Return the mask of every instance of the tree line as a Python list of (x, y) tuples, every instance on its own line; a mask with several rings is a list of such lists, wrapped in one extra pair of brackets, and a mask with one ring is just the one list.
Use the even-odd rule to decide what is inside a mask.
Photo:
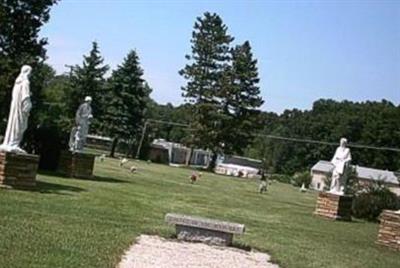
[[(336, 148), (331, 145), (298, 142), (269, 138), (269, 136), (275, 136), (313, 140), (339, 144), (340, 137), (346, 137), (350, 144), (356, 144), (383, 147), (399, 148), (400, 140), (400, 105), (396, 105), (387, 100), (358, 102), (344, 101), (337, 101), (329, 99), (319, 99), (313, 103), (312, 109), (307, 110), (289, 109), (280, 114), (272, 112), (261, 112), (257, 122), (261, 127), (256, 136), (244, 149), (243, 156), (259, 159), (263, 161), (268, 172), (272, 173), (293, 174), (297, 172), (309, 170), (312, 166), (320, 160), (331, 160)], [(400, 171), (400, 152), (389, 150), (379, 150), (367, 148), (351, 147), (353, 164), (368, 167), (394, 171)], [(170, 104), (157, 106), (158, 112), (151, 116), (162, 120), (186, 123), (190, 120), (187, 115), (187, 104), (174, 107)], [(186, 128), (156, 124), (150, 135), (157, 137), (162, 137), (179, 142), (185, 143), (192, 132)]]
[[(346, 137), (350, 143), (373, 146), (399, 148), (400, 140), (400, 105), (397, 106), (387, 100), (359, 102), (343, 101), (339, 102), (331, 99), (320, 99), (313, 103), (312, 109), (303, 111), (297, 109), (287, 110), (279, 115), (272, 113), (263, 113), (263, 122), (264, 128), (262, 133), (279, 136), (308, 139), (338, 143), (341, 137)], [(300, 143), (270, 139), (260, 136), (255, 139), (252, 145), (247, 148), (247, 154), (252, 157), (263, 158), (271, 172), (290, 174), (300, 170), (308, 169), (319, 160), (331, 160), (336, 147), (327, 145)], [(377, 150), (365, 148), (351, 147), (352, 161), (355, 165), (394, 171), (400, 171), (400, 152), (385, 150)]]

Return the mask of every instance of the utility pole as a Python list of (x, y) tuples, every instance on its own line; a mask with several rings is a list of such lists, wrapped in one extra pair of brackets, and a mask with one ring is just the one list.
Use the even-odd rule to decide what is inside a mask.
[(139, 159), (140, 153), (144, 138), (147, 127), (149, 123), (149, 122), (150, 121), (146, 120), (143, 128), (140, 141), (139, 145), (137, 149), (136, 155), (136, 159)]

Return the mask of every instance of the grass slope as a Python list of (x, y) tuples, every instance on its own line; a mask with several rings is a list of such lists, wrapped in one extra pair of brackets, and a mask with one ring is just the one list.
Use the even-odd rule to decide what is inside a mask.
[(140, 168), (137, 174), (131, 174), (128, 169), (120, 169), (117, 160), (107, 159), (104, 163), (96, 162), (95, 174), (99, 177), (92, 180), (71, 179), (48, 175), (38, 175), (38, 191), (28, 191), (0, 189), (0, 267), (114, 267), (123, 253), (140, 233), (158, 234), (168, 237), (174, 233), (174, 229), (163, 222), (164, 216), (167, 212), (184, 213), (244, 223), (247, 229), (245, 235), (235, 238), (238, 244), (250, 246), (270, 253), (275, 261), (284, 267), (400, 267), (400, 254), (373, 244), (377, 235), (378, 225), (361, 221), (348, 222), (334, 222), (314, 217), (313, 212), (316, 199), (316, 193), (301, 194), (295, 187), (278, 183), (273, 184), (266, 195), (257, 194), (257, 182), (205, 173), (200, 181), (194, 185), (188, 183), (189, 170), (142, 162), (134, 162)]

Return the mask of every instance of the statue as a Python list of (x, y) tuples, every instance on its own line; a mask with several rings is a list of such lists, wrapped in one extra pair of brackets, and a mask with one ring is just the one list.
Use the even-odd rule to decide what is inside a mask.
[(334, 169), (332, 175), (332, 179), (329, 192), (332, 193), (342, 195), (344, 194), (345, 184), (345, 174), (351, 160), (351, 156), (350, 149), (346, 147), (347, 143), (347, 139), (341, 138), (340, 145), (336, 150), (335, 154), (331, 161), (334, 166)]
[(82, 151), (86, 143), (86, 139), (89, 129), (90, 122), (93, 117), (92, 113), (92, 109), (90, 105), (93, 99), (89, 96), (86, 96), (83, 104), (80, 105), (76, 113), (75, 122), (75, 126), (72, 130), (70, 135), (70, 139), (69, 143), (70, 151), (75, 152)]
[(0, 150), (9, 152), (22, 153), (26, 153), (20, 146), (24, 133), (27, 128), (28, 124), (28, 119), (29, 115), (32, 105), (30, 98), (30, 86), (29, 77), (31, 73), (32, 69), (29, 65), (24, 65), (21, 69), (21, 71), (15, 82), (12, 93), (12, 98), (10, 108), (9, 116), (5, 135), (2, 146), (0, 144)]

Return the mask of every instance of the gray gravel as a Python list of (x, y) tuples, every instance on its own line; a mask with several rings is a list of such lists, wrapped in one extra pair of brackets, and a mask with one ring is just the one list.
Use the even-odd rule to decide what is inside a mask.
[(124, 255), (116, 268), (188, 268), (203, 268), (207, 267), (220, 268), (279, 268), (279, 266), (269, 262), (270, 258), (269, 254), (251, 251), (250, 252), (234, 248), (211, 246), (200, 243), (195, 243), (167, 240), (157, 236), (141, 235), (137, 240)]

